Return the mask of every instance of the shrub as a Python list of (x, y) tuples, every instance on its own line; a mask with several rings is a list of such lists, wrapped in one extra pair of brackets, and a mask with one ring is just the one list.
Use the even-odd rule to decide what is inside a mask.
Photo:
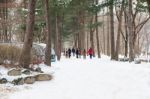
[(2, 44), (4, 45), (0, 45), (0, 63), (3, 64), (13, 64), (17, 63), (20, 56), (21, 50), (22, 49), (16, 46), (10, 45), (6, 45)]
[[(0, 65), (3, 64), (8, 65), (9, 64), (15, 66), (15, 64), (19, 62), (20, 55), (21, 53), (22, 47), (19, 47), (13, 44), (14, 45), (6, 44), (0, 44)], [(31, 56), (31, 63), (34, 64), (38, 64), (42, 62), (41, 59), (42, 61), (41, 57), (38, 52), (37, 49), (33, 48), (32, 47)]]

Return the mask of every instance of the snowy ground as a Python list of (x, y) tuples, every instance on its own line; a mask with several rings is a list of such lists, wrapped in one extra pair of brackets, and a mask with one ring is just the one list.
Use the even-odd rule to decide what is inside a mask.
[[(0, 95), (0, 99), (150, 99), (150, 64), (148, 63), (144, 63), (137, 65), (133, 63), (129, 64), (131, 63), (125, 62), (126, 63), (120, 62), (110, 61), (107, 57), (100, 59), (92, 59), (94, 60), (87, 59), (85, 60), (72, 58), (74, 59), (63, 59), (59, 62), (53, 63), (52, 66), (51, 70), (54, 71), (53, 74), (54, 78), (52, 81), (46, 82), (36, 82), (35, 84), (31, 85), (16, 86), (14, 87), (11, 85), (0, 85), (0, 87), (4, 86), (8, 87), (12, 86), (10, 87), (15, 90), (15, 92), (11, 92), (6, 94)], [(49, 69), (46, 71), (49, 72)], [(45, 69), (47, 68), (46, 66)]]

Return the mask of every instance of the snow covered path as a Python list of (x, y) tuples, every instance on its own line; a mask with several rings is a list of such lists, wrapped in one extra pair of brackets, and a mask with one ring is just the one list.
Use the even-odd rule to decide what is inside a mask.
[(28, 91), (27, 89), (11, 94), (9, 99), (150, 99), (150, 64), (145, 64), (135, 65), (134, 63), (128, 64), (130, 63), (126, 63), (110, 61), (107, 59), (99, 59), (101, 60), (95, 59), (91, 60), (89, 59), (85, 60), (77, 59), (64, 59), (60, 61), (62, 62), (53, 63), (53, 67), (51, 68), (55, 71), (53, 75), (54, 77), (53, 81), (38, 83), (37, 81), (35, 84), (31, 85), (25, 85), (26, 87), (28, 86), (29, 87)]

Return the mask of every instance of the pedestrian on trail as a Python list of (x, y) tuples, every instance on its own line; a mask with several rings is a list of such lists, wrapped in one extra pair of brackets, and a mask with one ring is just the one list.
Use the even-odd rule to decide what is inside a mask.
[(64, 47), (63, 56), (66, 56), (66, 51)]
[(86, 50), (84, 48), (82, 55), (83, 53), (83, 58), (86, 59)]
[(72, 52), (74, 57), (75, 55), (76, 51), (75, 53), (75, 48), (72, 48)]
[(91, 60), (94, 53), (93, 49), (91, 47), (88, 51), (88, 53), (90, 57)]
[(69, 47), (68, 51), (69, 59), (71, 56), (71, 49)]
[(79, 47), (78, 52), (79, 54), (78, 55), (80, 59), (82, 54), (81, 52), (81, 49)]
[(66, 50), (65, 53), (66, 58), (68, 58), (68, 50)]
[(77, 47), (76, 52), (76, 58), (79, 58), (79, 49)]

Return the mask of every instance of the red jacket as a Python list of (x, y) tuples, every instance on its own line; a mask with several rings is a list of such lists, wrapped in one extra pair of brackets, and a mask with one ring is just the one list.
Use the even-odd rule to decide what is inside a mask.
[(94, 52), (92, 48), (91, 47), (88, 51), (88, 54), (93, 54)]

